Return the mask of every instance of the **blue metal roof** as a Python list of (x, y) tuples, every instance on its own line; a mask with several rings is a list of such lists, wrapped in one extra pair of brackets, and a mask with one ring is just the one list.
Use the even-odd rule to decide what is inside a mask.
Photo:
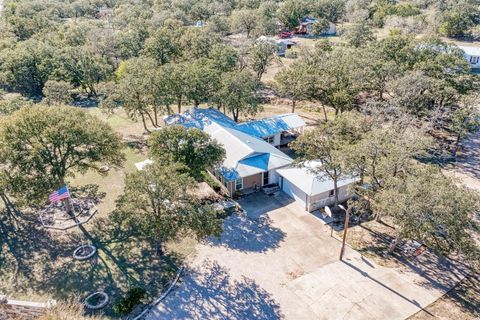
[(237, 124), (233, 120), (216, 109), (210, 108), (206, 109), (194, 108), (188, 110), (181, 114), (175, 114), (164, 118), (165, 123), (169, 125), (174, 124), (178, 124), (183, 125), (190, 128), (194, 127), (202, 130), (207, 125), (211, 124), (211, 122), (215, 122), (223, 126), (228, 127), (233, 127)]
[(239, 178), (266, 171), (270, 169), (284, 166), (289, 164), (292, 160), (262, 139), (289, 130), (305, 126), (305, 122), (298, 115), (293, 113), (280, 115), (269, 118), (261, 119), (238, 124), (226, 115), (214, 108), (204, 109), (193, 108), (181, 114), (176, 114), (164, 118), (166, 125), (180, 124), (188, 128), (197, 128), (206, 132), (214, 126), (223, 130), (215, 129), (216, 138), (223, 142), (227, 150), (227, 159), (229, 152), (232, 159), (238, 159), (226, 166), (222, 166), (218, 172), (228, 181), (232, 181)]
[(272, 136), (278, 133), (292, 129), (289, 124), (284, 121), (283, 119), (279, 118), (269, 118), (267, 119), (257, 120), (239, 124), (237, 125), (236, 129), (243, 132), (256, 137), (261, 138)]
[(240, 177), (238, 173), (235, 169), (229, 169), (223, 166), (219, 168), (219, 172), (223, 177), (226, 181), (233, 181)]
[(264, 171), (268, 171), (268, 167), (270, 156), (270, 154), (261, 154), (259, 155), (250, 157), (240, 161), (239, 163), (248, 166), (252, 167), (257, 168)]
[(181, 114), (177, 114), (169, 116), (164, 119), (167, 124), (180, 124), (186, 127), (190, 128), (194, 127), (203, 130), (205, 126), (214, 122), (224, 127), (236, 129), (252, 136), (259, 138), (263, 138), (306, 125), (297, 114), (284, 114), (272, 117), (238, 124), (230, 118), (218, 110), (213, 108), (205, 109), (194, 108), (186, 111)]
[(260, 154), (255, 156), (249, 157), (243, 160), (239, 161), (237, 168), (228, 169), (222, 166), (219, 171), (222, 176), (228, 181), (231, 181), (241, 177), (250, 175), (269, 170), (270, 154)]

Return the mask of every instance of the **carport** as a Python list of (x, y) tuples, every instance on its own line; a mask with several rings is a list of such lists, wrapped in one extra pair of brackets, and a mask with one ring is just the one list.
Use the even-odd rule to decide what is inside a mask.
[[(320, 176), (310, 171), (309, 167), (287, 167), (289, 168), (278, 169), (277, 172), (280, 177), (280, 186), (283, 191), (302, 205), (305, 209), (305, 210), (310, 212), (334, 203), (335, 196), (334, 191), (334, 184), (332, 180), (326, 176)], [(351, 195), (348, 188), (355, 182), (355, 178), (346, 178), (338, 181), (339, 195), (339, 201), (342, 202), (347, 200)]]

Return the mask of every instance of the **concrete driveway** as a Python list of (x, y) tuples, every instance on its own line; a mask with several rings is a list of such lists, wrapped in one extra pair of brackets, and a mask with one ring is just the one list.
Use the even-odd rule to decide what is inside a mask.
[(381, 267), (361, 256), (357, 251), (347, 248), (344, 263), (338, 260), (340, 241), (330, 237), (330, 229), (283, 194), (274, 197), (258, 194), (246, 198), (240, 202), (248, 215), (230, 216), (225, 222), (225, 229), (221, 239), (210, 239), (198, 247), (198, 254), (191, 263), (179, 286), (147, 316), (148, 320), (161, 319), (404, 319), (433, 302), (465, 275), (462, 269), (446, 261), (435, 261), (435, 256), (411, 263), (410, 268), (398, 269)]

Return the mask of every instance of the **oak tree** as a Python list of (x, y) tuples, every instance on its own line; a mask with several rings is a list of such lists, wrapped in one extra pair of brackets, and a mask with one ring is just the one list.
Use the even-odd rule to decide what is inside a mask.
[(67, 179), (91, 170), (101, 173), (101, 166), (121, 166), (124, 157), (121, 151), (121, 141), (118, 135), (105, 123), (84, 111), (73, 107), (54, 107), (36, 106), (22, 108), (11, 115), (0, 119), (0, 163), (5, 169), (14, 197), (33, 203), (44, 202), (49, 193), (66, 183)]
[(156, 161), (164, 163), (178, 162), (184, 164), (189, 170), (192, 176), (198, 179), (206, 169), (216, 167), (221, 163), (225, 156), (225, 150), (219, 143), (211, 138), (208, 134), (197, 128), (188, 128), (178, 125), (165, 127), (161, 130), (152, 133), (149, 139), (149, 151), (150, 157)]
[(202, 205), (193, 193), (196, 182), (186, 173), (182, 173), (184, 169), (182, 165), (176, 164), (164, 165), (159, 163), (155, 163), (142, 170), (126, 176), (124, 194), (120, 196), (117, 202), (117, 208), (114, 212), (112, 218), (123, 230), (131, 230), (139, 236), (149, 239), (155, 246), (158, 255), (164, 255), (164, 246), (167, 241), (175, 239), (180, 236), (192, 235), (199, 240), (207, 236), (221, 234), (221, 221), (209, 205)]

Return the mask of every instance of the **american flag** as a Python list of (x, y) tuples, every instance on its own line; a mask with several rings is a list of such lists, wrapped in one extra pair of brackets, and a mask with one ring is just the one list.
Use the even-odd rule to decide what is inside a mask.
[(67, 186), (66, 185), (61, 188), (50, 194), (49, 199), (51, 203), (54, 203), (61, 200), (66, 199), (70, 197), (70, 194)]

